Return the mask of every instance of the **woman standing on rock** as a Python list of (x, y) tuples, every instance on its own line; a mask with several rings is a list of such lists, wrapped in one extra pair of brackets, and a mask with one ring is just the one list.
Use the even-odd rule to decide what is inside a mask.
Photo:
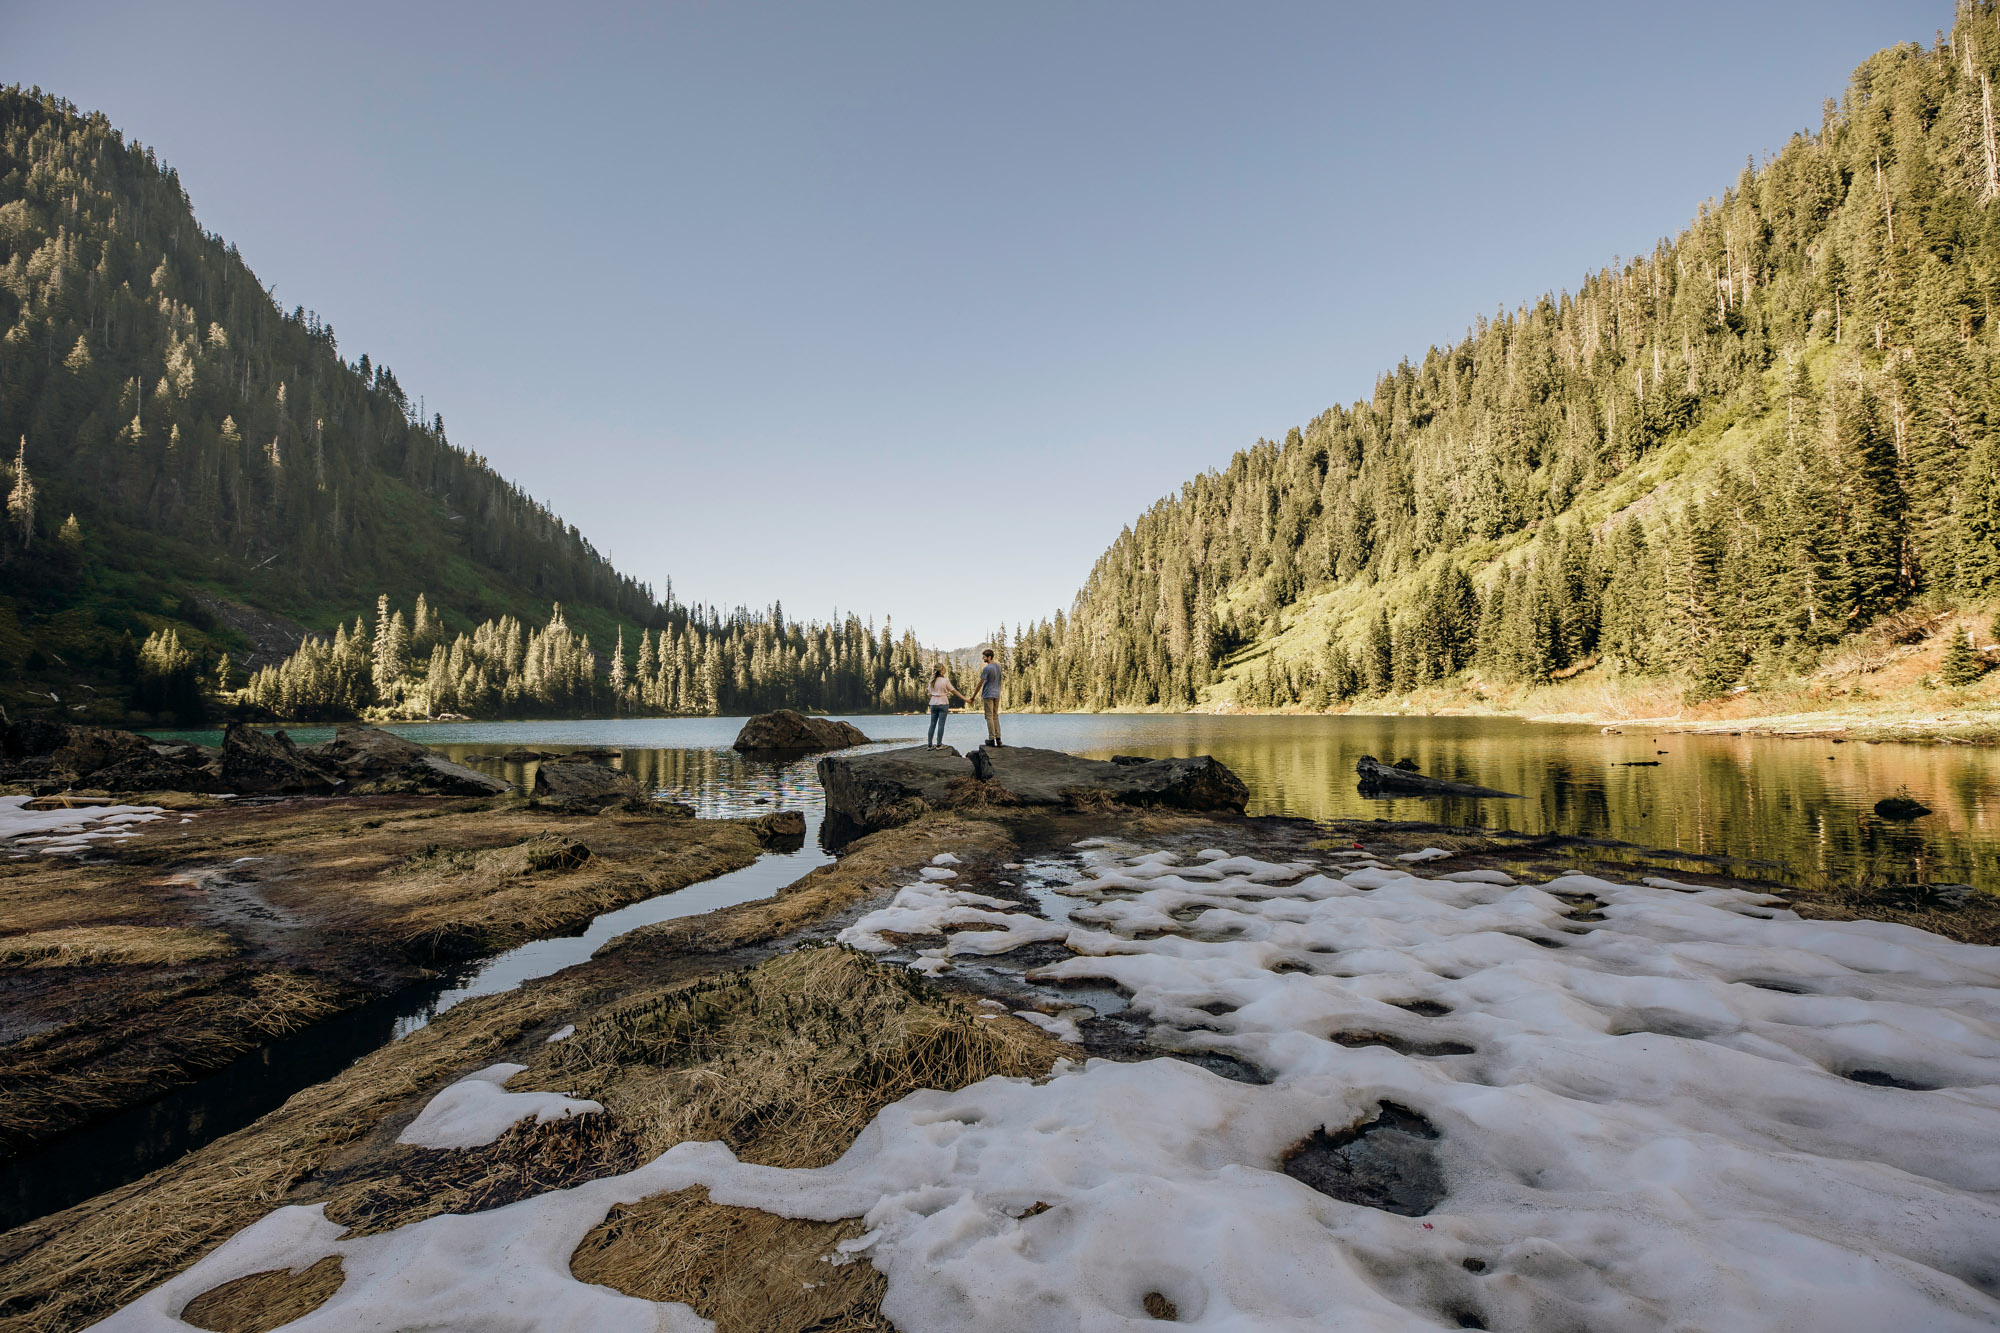
[(946, 722), (950, 713), (949, 699), (955, 696), (962, 702), (968, 702), (950, 681), (945, 667), (942, 662), (935, 665), (929, 693), (929, 712), (928, 745), (935, 749), (943, 743)]

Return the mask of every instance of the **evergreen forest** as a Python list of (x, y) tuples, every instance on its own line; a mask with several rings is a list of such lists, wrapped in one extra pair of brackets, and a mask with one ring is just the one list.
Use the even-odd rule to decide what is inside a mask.
[(0, 711), (99, 722), (190, 721), (234, 706), (281, 719), (389, 715), (545, 716), (610, 711), (713, 713), (781, 705), (862, 710), (911, 705), (919, 650), (851, 617), (831, 626), (788, 623), (781, 612), (689, 606), (620, 574), (578, 531), (448, 438), (444, 421), (364, 353), (348, 361), (332, 327), (307, 308), (281, 309), (235, 248), (201, 226), (174, 170), (106, 122), (47, 94), (0, 88), (0, 469)]
[(1934, 46), (1885, 49), (1862, 64), (1817, 127), (1744, 171), (1676, 236), (1586, 276), (1580, 286), (1480, 320), (1464, 339), (1382, 373), (1371, 395), (1248, 448), (1143, 513), (1098, 560), (1070, 610), (1011, 636), (1010, 706), (1049, 709), (1215, 705), (1318, 708), (1435, 685), (1549, 681), (1583, 672), (1669, 681), (1695, 701), (1808, 673), (1844, 638), (1918, 606), (1980, 606), (2000, 597), (2000, 152), (1995, 129), (2000, 23), (1993, 0), (1967, 0)]

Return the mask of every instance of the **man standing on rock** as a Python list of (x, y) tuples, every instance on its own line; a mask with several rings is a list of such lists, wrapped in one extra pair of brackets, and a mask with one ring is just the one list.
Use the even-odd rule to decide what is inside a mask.
[(983, 651), (984, 663), (981, 668), (979, 695), (982, 701), (988, 734), (986, 745), (996, 747), (1002, 746), (999, 723), (999, 702), (1001, 695), (1002, 668), (996, 663), (994, 650), (989, 648)]

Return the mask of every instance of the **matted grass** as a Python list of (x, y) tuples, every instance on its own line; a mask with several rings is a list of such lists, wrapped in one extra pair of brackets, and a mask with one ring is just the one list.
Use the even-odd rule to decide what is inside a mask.
[(252, 1274), (214, 1288), (190, 1301), (179, 1317), (188, 1324), (217, 1333), (268, 1333), (311, 1312), (333, 1296), (344, 1279), (344, 1268), (339, 1256), (330, 1256), (300, 1271), (278, 1269)]
[(236, 945), (227, 935), (217, 931), (178, 927), (153, 927), (130, 925), (104, 925), (41, 930), (0, 938), (0, 967), (39, 968), (65, 967), (74, 968), (125, 965), (173, 966), (228, 957), (237, 952)]

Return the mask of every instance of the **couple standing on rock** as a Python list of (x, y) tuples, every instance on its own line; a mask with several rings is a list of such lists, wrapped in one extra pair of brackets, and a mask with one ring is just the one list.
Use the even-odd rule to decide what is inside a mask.
[[(950, 712), (949, 698), (956, 697), (967, 704), (971, 702), (954, 687), (943, 662), (935, 666), (929, 694), (930, 718), (927, 743), (934, 748), (943, 745), (945, 724)], [(983, 706), (988, 735), (985, 745), (1001, 747), (998, 707), (1001, 691), (1001, 668), (996, 661), (994, 649), (985, 649), (983, 653), (984, 663), (980, 669), (979, 694)]]

